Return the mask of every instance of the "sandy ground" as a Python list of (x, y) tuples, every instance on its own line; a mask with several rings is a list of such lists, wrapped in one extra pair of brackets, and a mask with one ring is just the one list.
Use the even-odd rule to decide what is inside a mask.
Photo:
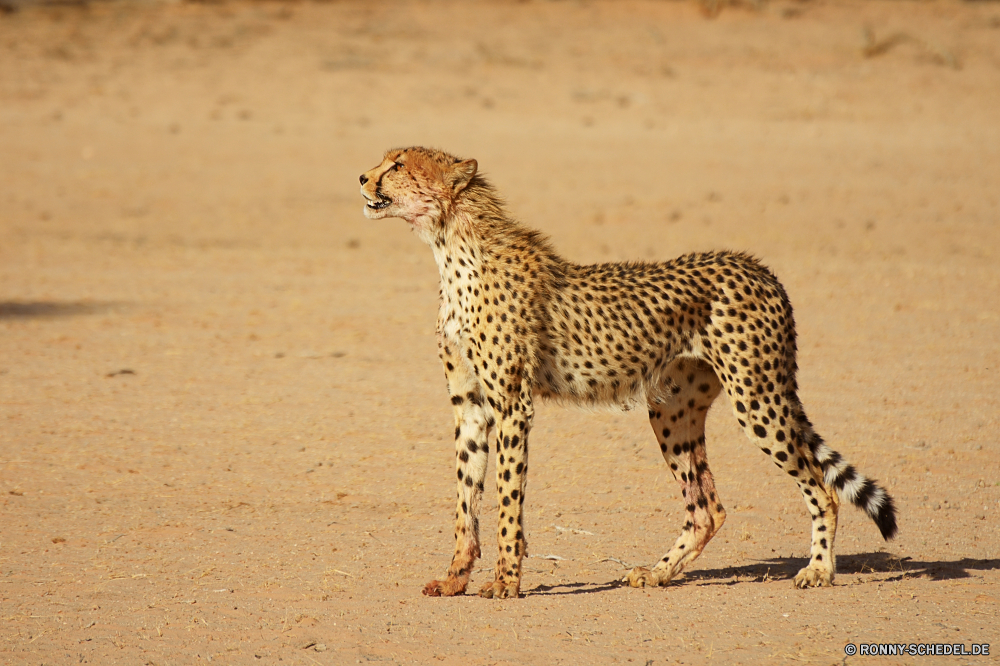
[[(1000, 654), (1000, 420), (1000, 4), (941, 2), (798, 2), (727, 8), (711, 20), (687, 2), (93, 4), (90, 8), (29, 7), (0, 15), (0, 660), (4, 664), (252, 664), (435, 663), (450, 664), (672, 663), (983, 664)], [(799, 324), (802, 397), (817, 428), (834, 447), (888, 487), (899, 507), (900, 536), (886, 545), (865, 516), (845, 508), (838, 539), (839, 574), (834, 588), (795, 591), (790, 580), (808, 554), (808, 518), (795, 488), (742, 435), (724, 407), (710, 414), (708, 451), (730, 520), (691, 569), (667, 589), (635, 590), (618, 586), (625, 565), (654, 563), (679, 533), (683, 503), (642, 414), (583, 413), (544, 405), (537, 412), (526, 514), (531, 552), (521, 600), (425, 599), (420, 588), (449, 564), (453, 494), (452, 419), (433, 336), (438, 276), (430, 252), (398, 220), (365, 220), (356, 178), (393, 145), (431, 144), (480, 161), (519, 218), (547, 232), (564, 255), (579, 261), (669, 258), (687, 251), (727, 247), (755, 252), (779, 274), (793, 299)], [(846, 657), (846, 643), (990, 643), (993, 657)], [(495, 545), (474, 577), (475, 589), (491, 575)], [(490, 545), (495, 504), (488, 491), (484, 533)]]

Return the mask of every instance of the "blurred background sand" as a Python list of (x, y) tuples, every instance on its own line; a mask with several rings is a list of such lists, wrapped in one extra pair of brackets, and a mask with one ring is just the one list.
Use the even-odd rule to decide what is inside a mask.
[[(704, 7), (694, 2), (289, 2), (22, 4), (7, 0), (0, 19), (0, 647), (4, 663), (462, 663), (842, 663), (845, 642), (997, 642), (1000, 391), (1000, 4), (992, 2), (761, 2)], [(802, 396), (816, 427), (834, 447), (888, 487), (900, 509), (901, 537), (888, 545), (853, 508), (842, 512), (837, 587), (799, 592), (790, 583), (808, 553), (808, 519), (795, 490), (717, 408), (709, 419), (709, 456), (730, 518), (687, 575), (669, 588), (639, 591), (615, 586), (625, 564), (649, 564), (667, 550), (682, 523), (682, 502), (642, 415), (589, 414), (546, 405), (537, 411), (526, 514), (532, 555), (526, 573), (521, 601), (422, 598), (419, 588), (446, 568), (451, 549), (452, 475), (451, 415), (433, 337), (438, 276), (430, 253), (397, 219), (374, 223), (363, 218), (357, 180), (390, 146), (431, 145), (477, 159), (519, 219), (546, 232), (563, 255), (580, 262), (669, 258), (691, 250), (748, 249), (776, 271), (797, 307)], [(473, 586), (491, 577), (493, 500), (487, 490), (483, 561)]]

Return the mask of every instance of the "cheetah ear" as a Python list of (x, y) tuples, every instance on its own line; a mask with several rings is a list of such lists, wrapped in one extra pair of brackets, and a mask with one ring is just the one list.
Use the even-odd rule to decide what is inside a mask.
[(453, 193), (457, 194), (465, 188), (477, 173), (478, 165), (475, 159), (469, 159), (454, 164), (449, 168), (446, 174), (446, 182), (452, 187)]

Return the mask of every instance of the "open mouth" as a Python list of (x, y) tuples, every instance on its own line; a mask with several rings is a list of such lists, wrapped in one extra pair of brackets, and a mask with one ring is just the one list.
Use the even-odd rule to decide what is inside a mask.
[(380, 198), (373, 200), (368, 198), (367, 204), (367, 208), (374, 210), (379, 210), (383, 209), (387, 207), (392, 203), (390, 199), (380, 197)]

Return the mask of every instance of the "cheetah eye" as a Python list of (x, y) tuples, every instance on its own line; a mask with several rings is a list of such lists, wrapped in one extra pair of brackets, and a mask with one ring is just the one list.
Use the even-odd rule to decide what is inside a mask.
[(390, 170), (397, 170), (403, 166), (401, 163), (395, 162), (394, 162), (392, 167), (390, 167)]

